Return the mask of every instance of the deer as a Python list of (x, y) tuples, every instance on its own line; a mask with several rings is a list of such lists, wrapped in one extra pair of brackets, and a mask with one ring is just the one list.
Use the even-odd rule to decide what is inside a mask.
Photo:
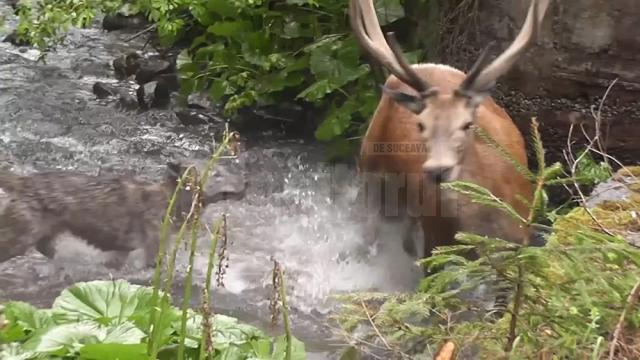
[[(520, 216), (527, 217), (533, 196), (533, 185), (510, 161), (480, 138), (476, 130), (481, 129), (524, 167), (528, 167), (524, 138), (512, 119), (503, 108), (494, 101), (490, 93), (499, 78), (508, 72), (527, 50), (538, 33), (550, 0), (531, 0), (523, 26), (511, 44), (489, 64), (484, 66), (490, 44), (484, 48), (467, 74), (451, 65), (432, 63), (409, 64), (393, 32), (383, 35), (372, 0), (350, 0), (348, 12), (351, 28), (359, 45), (369, 57), (390, 72), (383, 85), (380, 99), (361, 142), (357, 171), (364, 180), (364, 189), (368, 208), (373, 205), (377, 225), (380, 219), (410, 218), (412, 228), (420, 224), (424, 242), (422, 258), (429, 258), (436, 247), (456, 244), (455, 235), (461, 231), (502, 239), (522, 245), (532, 232), (526, 226), (496, 208), (471, 202), (469, 198), (442, 188), (442, 184), (454, 181), (466, 181), (484, 187), (497, 197), (513, 207)], [(416, 255), (408, 229), (403, 245), (406, 253)]]

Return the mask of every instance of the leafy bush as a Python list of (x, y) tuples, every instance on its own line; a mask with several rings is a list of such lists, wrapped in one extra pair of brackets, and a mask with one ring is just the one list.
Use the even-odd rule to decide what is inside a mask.
[[(433, 351), (447, 342), (453, 342), (459, 354), (474, 354), (484, 359), (510, 358), (515, 359), (597, 359), (614, 354), (619, 357), (637, 358), (640, 347), (636, 339), (640, 326), (640, 313), (635, 305), (640, 294), (640, 249), (630, 245), (622, 235), (633, 226), (637, 227), (637, 215), (632, 225), (633, 212), (640, 210), (636, 195), (624, 202), (613, 213), (611, 203), (592, 209), (606, 227), (613, 226), (608, 234), (580, 206), (554, 219), (545, 247), (528, 247), (467, 233), (458, 233), (459, 245), (438, 248), (431, 257), (420, 261), (423, 265), (436, 269), (446, 269), (423, 279), (416, 294), (397, 295), (366, 293), (341, 296), (346, 305), (335, 317), (350, 334), (366, 334), (354, 343), (366, 351), (388, 353), (404, 358), (433, 357)], [(539, 168), (535, 174), (520, 169), (537, 184), (528, 219), (519, 218), (506, 204), (495, 201), (489, 191), (474, 184), (459, 182), (447, 184), (449, 188), (469, 196), (473, 201), (495, 207), (513, 215), (525, 226), (535, 230), (541, 227), (537, 222), (553, 212), (546, 208), (545, 188), (550, 185), (565, 184), (602, 174), (591, 166), (583, 166), (586, 173), (576, 173), (574, 178), (561, 178), (561, 164), (545, 165), (543, 148), (534, 122), (533, 133)], [(492, 320), (492, 308), (476, 296), (488, 283), (499, 280), (494, 292), (508, 294), (510, 299), (504, 315), (496, 321)], [(462, 254), (470, 249), (476, 249), (481, 256), (475, 261), (467, 260)], [(618, 218), (628, 219), (626, 223), (618, 222)], [(607, 207), (609, 218), (604, 217)]]
[[(153, 288), (130, 284), (123, 280), (79, 282), (61, 292), (50, 309), (38, 309), (24, 302), (11, 302), (4, 304), (1, 313), (3, 318), (0, 324), (0, 358), (7, 360), (32, 359), (44, 356), (51, 358), (107, 360), (112, 359), (149, 359), (147, 352), (147, 342), (150, 332), (149, 315), (152, 308)], [(212, 359), (285, 359), (285, 335), (272, 339), (255, 327), (240, 323), (234, 318), (217, 314), (212, 316), (213, 329), (211, 335), (214, 350)], [(158, 329), (163, 335), (158, 355), (159, 359), (175, 359), (177, 355), (177, 345), (181, 338), (181, 309), (169, 306)], [(185, 337), (186, 359), (199, 359), (203, 320), (202, 315), (189, 310)], [(305, 359), (304, 345), (294, 338), (292, 359)]]
[[(183, 92), (207, 91), (214, 100), (223, 102), (228, 115), (246, 106), (275, 104), (293, 100), (315, 108), (315, 112), (324, 119), (315, 132), (317, 139), (325, 141), (338, 140), (348, 134), (356, 134), (362, 129), (358, 126), (373, 113), (379, 96), (375, 82), (368, 65), (362, 63), (359, 49), (348, 25), (346, 0), (214, 0), (208, 1), (186, 0), (134, 0), (126, 4), (126, 14), (143, 14), (155, 24), (161, 44), (167, 46), (180, 42), (190, 42), (180, 59), (180, 69), (184, 82)], [(37, 0), (31, 5), (24, 1), (20, 8), (19, 37), (28, 39), (43, 50), (49, 48), (63, 39), (62, 33), (72, 26), (88, 26), (99, 12), (114, 13), (124, 5), (122, 0), (98, 1), (82, 0), (49, 1)], [(382, 27), (403, 18), (404, 10), (399, 0), (376, 0), (376, 6)], [(437, 19), (439, 6), (434, 3), (431, 18)], [(417, 60), (419, 53), (409, 53), (410, 60)]]

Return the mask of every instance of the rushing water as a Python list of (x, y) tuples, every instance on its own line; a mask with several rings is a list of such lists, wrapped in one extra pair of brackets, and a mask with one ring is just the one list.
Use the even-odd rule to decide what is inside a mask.
[[(213, 303), (216, 311), (233, 315), (267, 329), (269, 320), (268, 301), (273, 256), (285, 267), (288, 296), (292, 310), (293, 330), (319, 358), (327, 358), (332, 344), (339, 345), (342, 340), (332, 338), (326, 319), (329, 312), (336, 304), (330, 298), (331, 294), (361, 290), (402, 291), (413, 288), (417, 279), (417, 271), (412, 260), (402, 252), (400, 241), (390, 242), (375, 252), (363, 251), (363, 230), (357, 219), (355, 171), (346, 167), (334, 167), (324, 163), (321, 145), (295, 140), (278, 139), (265, 133), (249, 141), (238, 159), (226, 159), (222, 165), (234, 171), (243, 171), (249, 183), (246, 199), (212, 204), (205, 210), (204, 217), (210, 223), (224, 212), (228, 214), (229, 264), (223, 288), (216, 289)], [(205, 159), (212, 151), (216, 130), (208, 126), (183, 127), (171, 111), (126, 112), (118, 109), (112, 101), (97, 100), (90, 90), (96, 81), (114, 83), (110, 61), (126, 51), (140, 49), (143, 41), (123, 42), (128, 35), (103, 32), (96, 27), (84, 30), (73, 30), (65, 44), (47, 57), (47, 64), (36, 63), (38, 52), (0, 42), (0, 163), (4, 169), (21, 174), (54, 168), (96, 173), (100, 169), (158, 179), (165, 163), (174, 159)], [(17, 299), (48, 307), (60, 290), (73, 281), (110, 278), (109, 271), (100, 264), (101, 252), (65, 235), (59, 245), (60, 255), (52, 262), (34, 251), (0, 264), (0, 300)], [(203, 244), (196, 258), (194, 285), (203, 283), (208, 253)], [(140, 283), (149, 283), (151, 270), (142, 271), (125, 269), (112, 275)], [(184, 273), (188, 257), (181, 252), (177, 271)], [(397, 236), (399, 230), (389, 227), (387, 237)], [(133, 84), (119, 83), (129, 87), (133, 92)]]

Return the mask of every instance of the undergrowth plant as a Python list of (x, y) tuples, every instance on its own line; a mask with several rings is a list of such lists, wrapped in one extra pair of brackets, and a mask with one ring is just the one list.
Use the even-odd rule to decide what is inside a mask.
[[(211, 285), (214, 267), (222, 261), (224, 256), (216, 256), (219, 238), (225, 236), (224, 217), (216, 223), (210, 237), (207, 271), (199, 311), (188, 308), (191, 303), (194, 259), (198, 244), (202, 205), (201, 198), (203, 189), (214, 165), (228, 148), (233, 135), (225, 131), (224, 138), (200, 176), (192, 166), (179, 178), (178, 185), (171, 198), (163, 220), (156, 266), (151, 287), (130, 284), (124, 280), (101, 280), (77, 283), (62, 291), (50, 309), (39, 309), (25, 302), (13, 301), (0, 305), (0, 360), (52, 359), (114, 360), (255, 359), (301, 360), (306, 358), (304, 344), (294, 337), (288, 324), (288, 312), (283, 310), (286, 327), (283, 335), (273, 338), (255, 327), (240, 323), (234, 318), (212, 313), (211, 298)], [(193, 195), (190, 209), (178, 232), (171, 251), (167, 250), (169, 228), (174, 220), (174, 207), (178, 194), (187, 186)], [(183, 281), (184, 290), (180, 307), (173, 306), (171, 296), (177, 251), (186, 242), (189, 253), (187, 273)], [(282, 287), (277, 307), (286, 309), (285, 291)], [(190, 230), (188, 239), (184, 238), (186, 228)]]
[[(604, 233), (579, 207), (562, 216), (548, 208), (547, 187), (587, 180), (588, 174), (577, 173), (567, 178), (560, 163), (547, 165), (537, 123), (534, 118), (532, 125), (533, 142), (537, 161), (537, 171), (532, 172), (521, 166), (516, 167), (535, 184), (534, 198), (527, 217), (522, 217), (509, 205), (501, 201), (486, 189), (474, 184), (459, 181), (446, 184), (446, 188), (463, 194), (475, 202), (500, 209), (533, 231), (547, 232), (545, 247), (528, 246), (528, 238), (519, 244), (462, 232), (457, 234), (458, 245), (437, 248), (430, 258), (419, 260), (420, 265), (441, 271), (424, 278), (415, 294), (392, 294), (362, 293), (340, 296), (346, 305), (335, 315), (354, 347), (382, 358), (430, 358), (445, 343), (455, 344), (459, 358), (508, 359), (614, 359), (639, 355), (640, 344), (613, 333), (625, 333), (633, 339), (640, 333), (640, 314), (636, 306), (640, 275), (640, 249), (630, 245), (620, 232)], [(494, 322), (490, 305), (480, 297), (469, 295), (479, 293), (498, 279), (495, 291), (508, 292), (509, 301), (502, 317)], [(507, 155), (477, 127), (478, 135), (497, 150)], [(625, 216), (640, 209), (640, 201), (622, 210)], [(463, 256), (470, 249), (475, 249), (480, 256), (477, 260), (469, 260)], [(541, 224), (550, 217), (554, 220), (550, 227)]]

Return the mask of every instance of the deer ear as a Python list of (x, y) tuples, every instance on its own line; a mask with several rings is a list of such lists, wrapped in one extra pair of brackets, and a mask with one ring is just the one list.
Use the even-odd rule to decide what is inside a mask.
[(389, 88), (385, 86), (382, 86), (383, 93), (390, 97), (396, 102), (401, 105), (415, 114), (419, 114), (423, 112), (426, 106), (425, 105), (423, 98), (400, 91)]

